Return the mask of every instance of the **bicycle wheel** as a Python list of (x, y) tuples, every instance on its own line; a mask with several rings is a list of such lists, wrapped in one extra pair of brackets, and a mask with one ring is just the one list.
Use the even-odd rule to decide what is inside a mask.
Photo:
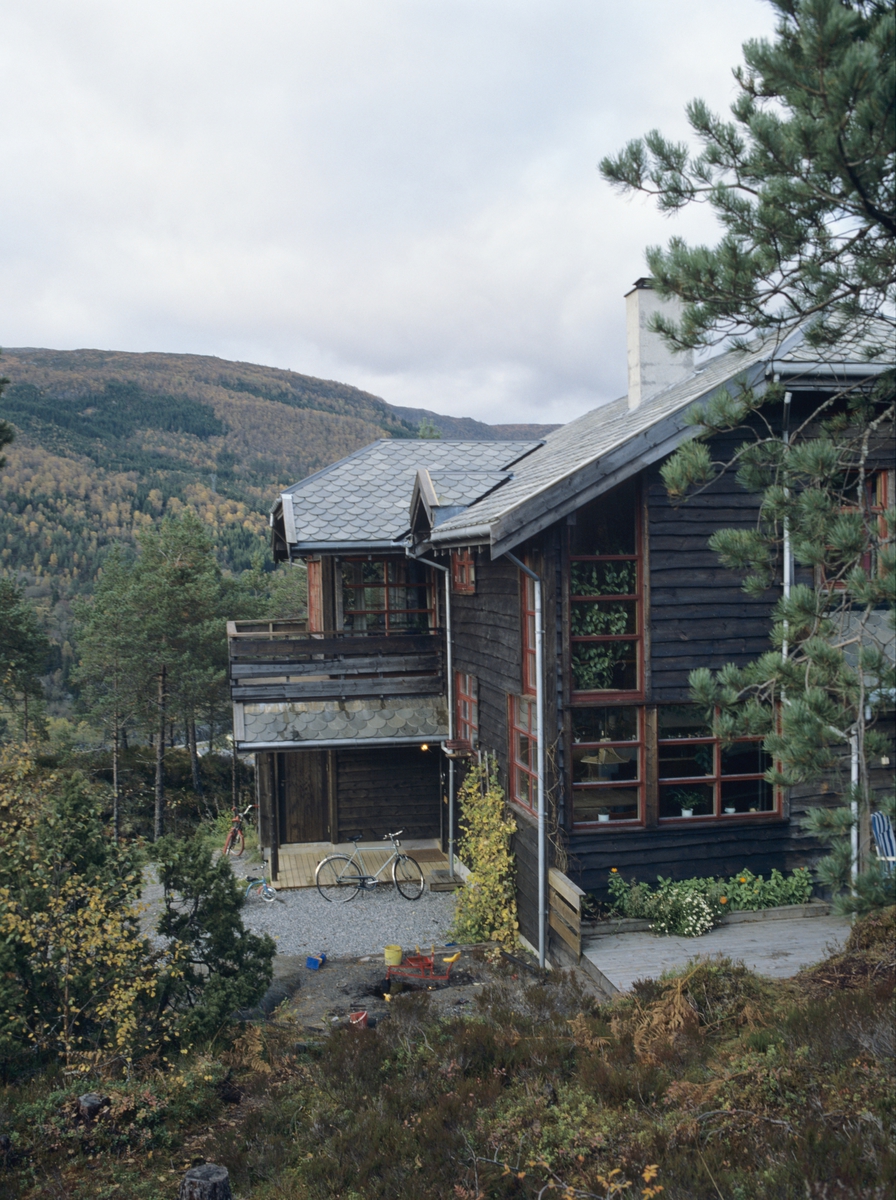
[(240, 857), (244, 849), (244, 835), (242, 829), (234, 828), (228, 834), (222, 852), (224, 856)]
[(352, 900), (361, 888), (361, 873), (357, 865), (346, 855), (330, 855), (320, 862), (316, 870), (315, 878), (319, 893), (327, 900), (333, 902), (346, 902)]
[(264, 883), (261, 889), (261, 898), (268, 902), (275, 902), (277, 893), (271, 885)]
[(393, 864), (393, 880), (397, 889), (403, 897), (409, 900), (419, 899), (424, 890), (424, 880), (421, 868), (413, 858), (407, 855), (400, 855)]

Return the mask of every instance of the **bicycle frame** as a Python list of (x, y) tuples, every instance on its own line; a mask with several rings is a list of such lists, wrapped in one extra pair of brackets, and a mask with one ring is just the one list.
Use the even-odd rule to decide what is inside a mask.
[(366, 849), (369, 853), (379, 848), (374, 846), (361, 847), (355, 843), (353, 852), (349, 858), (350, 862), (354, 863), (361, 869), (362, 873), (360, 882), (362, 887), (369, 888), (386, 881), (380, 879), (380, 875), (389, 868), (395, 861), (401, 857), (399, 849), (400, 845), (393, 836), (393, 850), (391, 854), (374, 874), (370, 874), (363, 858), (363, 850)]

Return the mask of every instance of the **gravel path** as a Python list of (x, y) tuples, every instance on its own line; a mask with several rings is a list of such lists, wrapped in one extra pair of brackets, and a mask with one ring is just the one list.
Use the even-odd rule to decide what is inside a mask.
[(385, 945), (396, 944), (408, 949), (445, 943), (454, 913), (454, 894), (425, 892), (417, 901), (407, 901), (389, 884), (372, 891), (361, 891), (351, 902), (338, 904), (325, 901), (314, 887), (279, 892), (274, 904), (250, 896), (243, 910), (244, 926), (256, 933), (268, 933), (276, 940), (278, 955), (306, 955), (324, 952), (329, 958), (356, 957), (371, 954), (381, 955)]

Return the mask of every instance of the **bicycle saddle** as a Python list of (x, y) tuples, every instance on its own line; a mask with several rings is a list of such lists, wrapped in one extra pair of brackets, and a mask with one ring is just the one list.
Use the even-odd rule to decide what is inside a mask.
[(349, 837), (345, 840), (356, 844), (363, 839), (363, 834), (359, 834), (354, 836)]

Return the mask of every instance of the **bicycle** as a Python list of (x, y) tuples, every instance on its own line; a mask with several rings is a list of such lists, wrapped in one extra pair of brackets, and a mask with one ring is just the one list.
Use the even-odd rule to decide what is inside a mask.
[(267, 902), (273, 902), (277, 897), (277, 893), (264, 876), (260, 877), (248, 876), (246, 878), (247, 887), (244, 896), (244, 904), (248, 899), (250, 894), (254, 894)]
[(361, 835), (347, 839), (355, 845), (352, 855), (334, 854), (327, 856), (318, 864), (315, 874), (316, 886), (322, 897), (331, 902), (347, 902), (353, 899), (362, 888), (372, 889), (384, 881), (379, 878), (391, 865), (392, 871), (392, 880), (397, 890), (406, 900), (417, 900), (424, 892), (424, 880), (421, 868), (411, 856), (400, 852), (399, 831), (384, 835), (383, 841), (392, 840), (393, 852), (374, 874), (369, 873), (364, 862), (362, 849), (357, 844), (362, 840)]
[(243, 820), (256, 805), (251, 803), (241, 812), (236, 808), (232, 808), (231, 828), (228, 833), (222, 851), (222, 856), (240, 857), (243, 853), (245, 846), (245, 837), (243, 827)]

